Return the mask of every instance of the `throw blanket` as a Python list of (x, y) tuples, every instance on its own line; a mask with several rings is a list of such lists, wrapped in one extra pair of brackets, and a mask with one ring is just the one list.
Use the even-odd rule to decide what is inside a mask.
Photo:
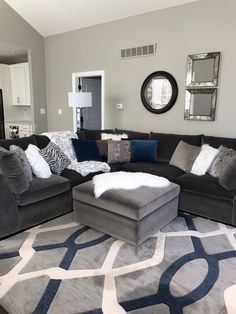
[(73, 161), (67, 168), (75, 171), (79, 173), (83, 176), (85, 176), (91, 173), (99, 172), (100, 171), (105, 172), (109, 172), (110, 171), (110, 167), (107, 163), (103, 162), (93, 161), (89, 161), (79, 162), (76, 160), (77, 161)]
[(141, 186), (154, 187), (158, 188), (167, 187), (170, 183), (168, 179), (154, 175), (149, 174), (140, 172), (132, 173), (120, 171), (121, 172), (109, 173), (97, 175), (93, 178), (94, 190), (95, 197), (98, 198), (106, 191), (112, 189), (122, 189), (129, 190), (136, 189)]
[(46, 132), (41, 134), (47, 136), (50, 140), (52, 142), (58, 146), (67, 156), (71, 162), (77, 159), (74, 151), (72, 143), (71, 138), (78, 138), (76, 134), (77, 133), (75, 133), (71, 131), (60, 131), (56, 132)]
[(67, 168), (75, 171), (79, 173), (83, 176), (85, 176), (91, 173), (99, 172), (100, 171), (105, 172), (109, 172), (110, 168), (108, 164), (104, 162), (90, 161), (78, 162), (75, 154), (71, 139), (74, 138), (78, 138), (76, 134), (77, 133), (75, 133), (71, 131), (60, 131), (56, 132), (46, 132), (41, 134), (47, 136), (50, 140), (52, 142), (58, 146), (67, 156), (71, 162), (71, 163)]

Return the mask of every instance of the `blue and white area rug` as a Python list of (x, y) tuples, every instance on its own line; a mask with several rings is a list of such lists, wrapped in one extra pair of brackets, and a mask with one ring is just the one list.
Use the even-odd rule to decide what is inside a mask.
[(126, 313), (139, 314), (183, 314), (215, 314), (236, 314), (236, 229), (228, 226), (201, 218), (183, 214), (138, 248), (132, 246), (101, 233), (80, 225), (73, 220), (73, 215), (69, 214), (2, 241), (0, 243), (0, 305), (10, 313), (41, 313), (87, 313), (122, 314)]

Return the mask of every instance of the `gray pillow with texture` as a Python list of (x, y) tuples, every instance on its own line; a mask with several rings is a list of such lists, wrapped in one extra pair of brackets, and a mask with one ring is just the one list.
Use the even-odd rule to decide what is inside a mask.
[(20, 160), (18, 156), (15, 152), (11, 151), (9, 151), (1, 147), (0, 148), (0, 172), (5, 178), (12, 192), (19, 195), (28, 190), (29, 186), (29, 181), (21, 164)]
[(224, 167), (235, 155), (236, 157), (236, 151), (234, 150), (221, 145), (219, 148), (219, 152), (217, 156), (213, 162), (208, 172), (211, 176), (219, 178)]
[(30, 183), (33, 179), (33, 175), (31, 167), (29, 162), (23, 149), (18, 146), (14, 145), (11, 145), (9, 150), (15, 152), (18, 156), (20, 160), (22, 166), (29, 181)]
[(180, 141), (175, 150), (173, 154), (169, 163), (169, 164), (178, 168), (188, 173), (191, 169), (195, 160), (199, 154), (202, 147), (198, 146), (191, 145), (183, 141)]
[(236, 189), (236, 156), (235, 156), (229, 160), (225, 165), (222, 170), (218, 180), (218, 183), (226, 189), (230, 191)]
[(107, 162), (111, 164), (114, 163), (120, 163), (129, 162), (131, 157), (131, 154), (130, 141), (125, 140), (121, 141), (115, 141), (109, 140), (107, 141), (108, 145), (108, 155)]

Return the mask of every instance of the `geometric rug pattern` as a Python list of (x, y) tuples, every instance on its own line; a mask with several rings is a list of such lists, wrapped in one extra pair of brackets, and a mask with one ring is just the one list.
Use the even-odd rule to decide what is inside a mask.
[(139, 314), (183, 314), (205, 314), (209, 313), (220, 314), (236, 314), (236, 228), (195, 216), (182, 213), (172, 222), (137, 248), (80, 224), (74, 220), (73, 212), (16, 235), (0, 241), (0, 305), (9, 313), (23, 314), (28, 313), (61, 313), (122, 314), (126, 313)]

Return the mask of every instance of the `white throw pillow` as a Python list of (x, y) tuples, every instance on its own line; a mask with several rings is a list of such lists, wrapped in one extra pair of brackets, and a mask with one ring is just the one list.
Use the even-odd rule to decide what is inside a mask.
[(101, 140), (106, 140), (121, 141), (123, 139), (128, 139), (128, 135), (124, 133), (122, 134), (117, 134), (105, 133), (101, 133)]
[(192, 167), (191, 172), (192, 173), (199, 176), (203, 175), (207, 174), (206, 173), (209, 169), (213, 161), (217, 155), (219, 151), (219, 150), (214, 148), (207, 144), (204, 144), (201, 149), (200, 153), (196, 159)]
[(30, 164), (33, 172), (37, 177), (42, 178), (49, 178), (51, 175), (52, 174), (49, 166), (45, 160), (40, 154), (39, 152), (39, 148), (37, 146), (30, 144), (26, 150), (25, 153)]

